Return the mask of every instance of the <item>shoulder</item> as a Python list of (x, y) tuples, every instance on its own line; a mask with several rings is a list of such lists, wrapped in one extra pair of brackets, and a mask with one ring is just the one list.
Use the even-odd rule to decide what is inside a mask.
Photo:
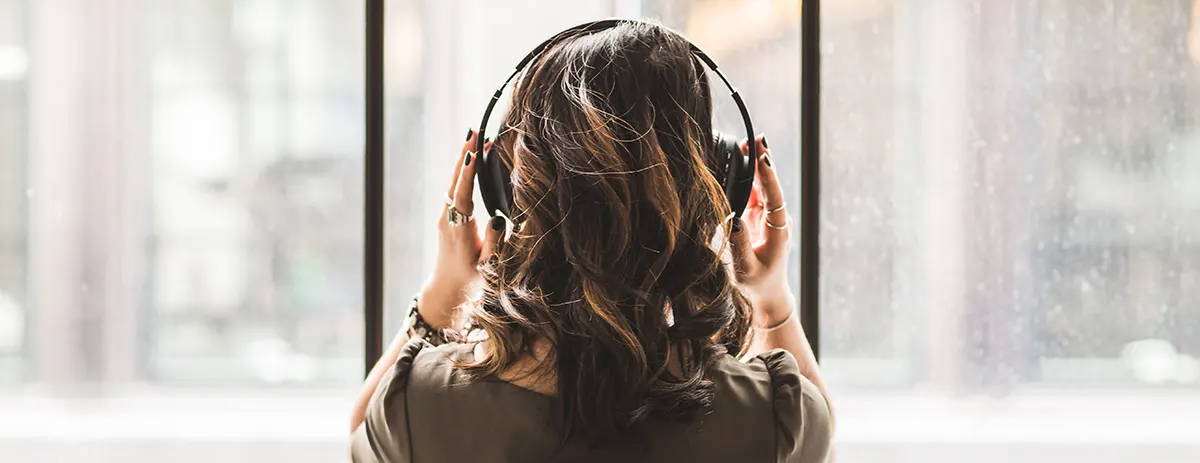
[(455, 366), (458, 362), (469, 360), (472, 344), (449, 343), (434, 346), (420, 338), (412, 338), (402, 348), (395, 362), (381, 381), (381, 385), (387, 384), (387, 391), (398, 392), (429, 385), (436, 382), (438, 386), (445, 386), (453, 383), (457, 372)]
[(756, 356), (756, 360), (763, 362), (771, 376), (778, 439), (776, 446), (780, 461), (797, 462), (820, 462), (828, 459), (832, 430), (832, 423), (829, 403), (818, 387), (801, 374), (797, 361), (790, 352), (780, 349), (775, 349)]
[(411, 413), (411, 402), (407, 399), (409, 395), (429, 387), (431, 382), (444, 381), (450, 374), (454, 363), (463, 353), (466, 348), (459, 344), (447, 344), (435, 347), (419, 338), (412, 338), (403, 346), (395, 362), (385, 372), (368, 403), (363, 424), (352, 436), (351, 451), (354, 462), (408, 461), (412, 440), (412, 434), (408, 420)]
[(716, 362), (709, 377), (718, 385), (719, 394), (726, 394), (724, 402), (737, 401), (739, 407), (751, 407), (771, 410), (768, 418), (774, 426), (774, 443), (778, 462), (826, 462), (832, 435), (832, 425), (828, 402), (816, 385), (802, 375), (797, 362), (791, 353), (782, 349), (775, 349), (756, 356), (746, 361), (740, 361), (732, 356), (724, 356)]

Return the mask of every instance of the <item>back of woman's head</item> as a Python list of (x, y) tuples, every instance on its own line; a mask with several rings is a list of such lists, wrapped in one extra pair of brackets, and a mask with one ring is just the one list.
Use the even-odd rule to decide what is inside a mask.
[(550, 341), (554, 356), (545, 364), (555, 371), (567, 436), (579, 434), (597, 442), (631, 429), (648, 418), (693, 419), (712, 409), (713, 385), (704, 378), (705, 367), (723, 352), (737, 353), (744, 347), (749, 310), (721, 259), (724, 223), (731, 212), (716, 176), (709, 86), (702, 67), (685, 39), (662, 26), (639, 22), (625, 22), (606, 30), (571, 34), (545, 50), (520, 77), (496, 144), (512, 171), (515, 230), (501, 250), (481, 269), (486, 283), (481, 308), (474, 318), (489, 333), (488, 359), (467, 368), (476, 375), (495, 375), (510, 369), (519, 358), (531, 355), (535, 339)]

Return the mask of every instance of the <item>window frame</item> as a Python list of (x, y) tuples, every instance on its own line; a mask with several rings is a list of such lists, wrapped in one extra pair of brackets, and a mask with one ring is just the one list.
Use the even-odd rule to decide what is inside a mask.
[(820, 146), (819, 142), (820, 124), (820, 0), (801, 2), (801, 103), (801, 160), (799, 164), (800, 194), (799, 229), (800, 269), (797, 281), (800, 293), (799, 306), (801, 322), (815, 357), (820, 360), (819, 274), (820, 270), (819, 244), (820, 190)]
[(383, 343), (382, 339), (385, 283), (384, 277), (385, 241), (384, 203), (385, 197), (385, 146), (384, 40), (385, 0), (365, 0), (364, 87), (364, 139), (364, 253), (363, 257), (364, 273), (364, 376), (369, 373), (375, 362), (382, 354)]

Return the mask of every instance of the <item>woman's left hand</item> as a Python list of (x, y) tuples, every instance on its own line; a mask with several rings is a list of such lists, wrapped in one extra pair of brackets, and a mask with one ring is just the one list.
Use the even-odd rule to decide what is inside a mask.
[[(475, 145), (478, 132), (472, 130), (452, 167), (453, 173), (450, 179), (446, 202), (437, 221), (438, 239), (438, 254), (433, 272), (425, 283), (419, 296), (418, 310), (425, 321), (436, 328), (459, 328), (461, 324), (456, 310), (467, 298), (468, 292), (479, 280), (478, 265), (486, 261), (495, 251), (504, 238), (506, 224), (503, 217), (496, 217), (489, 221), (484, 237), (480, 238), (477, 222), (473, 220), (474, 205), (473, 200), (475, 175), (478, 155), (470, 151)], [(484, 149), (490, 149), (491, 143), (486, 141)]]

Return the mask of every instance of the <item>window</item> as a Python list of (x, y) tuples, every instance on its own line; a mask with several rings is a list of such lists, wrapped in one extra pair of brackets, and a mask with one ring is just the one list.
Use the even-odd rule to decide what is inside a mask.
[(1200, 246), (1200, 206), (1197, 108), (1200, 101), (1200, 43), (1194, 2), (964, 2), (827, 2), (822, 12), (822, 100), (821, 309), (824, 365), (840, 410), (840, 457), (848, 461), (1182, 461), (1195, 459), (1200, 442), (1192, 424), (1200, 421)]
[(0, 454), (14, 461), (81, 460), (261, 461), (264, 456), (290, 461), (331, 461), (343, 457), (349, 405), (361, 376), (362, 158), (362, 6), (358, 3), (277, 0), (53, 2), (4, 0), (0, 2), (0, 398)]
[(24, 3), (9, 0), (0, 2), (0, 384), (13, 383), (20, 380), (25, 374), (23, 360), (28, 350), (25, 323), (29, 313), (22, 302), (27, 298), (23, 281), (26, 271), (26, 230), (21, 226), (27, 205), (26, 180), (22, 174), (28, 159), (24, 152), (27, 141), (25, 131), (27, 112), (24, 103), (27, 91), (28, 55), (23, 24), (19, 19), (24, 15)]
[[(843, 461), (1194, 461), (1200, 444), (1200, 193), (1200, 3), (1196, 1), (897, 1), (824, 2), (820, 22), (820, 212), (820, 327), (822, 362), (839, 411), (838, 454)], [(0, 1), (0, 410), (0, 453), (15, 460), (328, 461), (344, 458), (346, 418), (362, 371), (364, 45), (363, 3), (304, 0)], [(435, 224), (446, 186), (447, 170), (467, 127), (475, 127), (490, 94), (528, 50), (554, 31), (602, 17), (647, 17), (679, 30), (708, 52), (742, 93), (760, 130), (770, 141), (795, 216), (799, 203), (801, 9), (815, 4), (780, 0), (597, 0), (581, 2), (392, 0), (386, 3), (386, 316), (383, 336), (391, 336), (435, 258)], [(739, 132), (738, 116), (726, 94), (715, 91), (718, 128)]]

